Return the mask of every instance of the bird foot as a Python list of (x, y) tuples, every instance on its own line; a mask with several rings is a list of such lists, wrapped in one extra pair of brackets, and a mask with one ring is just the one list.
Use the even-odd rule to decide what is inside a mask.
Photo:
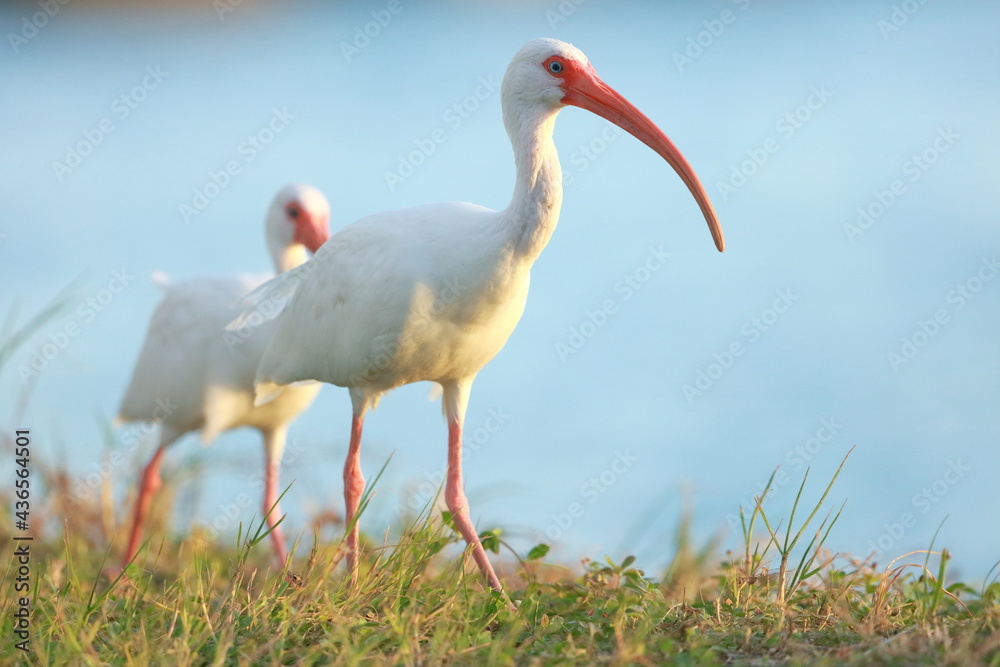
[(102, 570), (101, 575), (109, 581), (113, 586), (134, 585), (133, 583), (126, 573), (124, 568), (117, 566), (109, 566)]

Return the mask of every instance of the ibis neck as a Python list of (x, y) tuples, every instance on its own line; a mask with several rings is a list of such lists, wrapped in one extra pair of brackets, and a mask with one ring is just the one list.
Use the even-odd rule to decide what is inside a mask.
[(514, 252), (529, 262), (533, 262), (540, 254), (548, 242), (557, 224), (562, 200), (562, 173), (552, 136), (553, 129), (558, 109), (543, 109), (532, 115), (517, 115), (505, 113), (505, 124), (514, 149), (516, 172), (515, 186), (511, 203), (502, 213)]
[(297, 267), (304, 263), (310, 258), (307, 249), (301, 243), (293, 243), (275, 247), (273, 244), (269, 249), (271, 253), (276, 272), (280, 274)]
[(276, 205), (270, 211), (265, 223), (265, 233), (267, 245), (276, 273), (283, 273), (305, 263), (309, 258), (308, 252), (304, 245), (295, 241), (291, 236), (290, 226), (285, 220), (281, 207)]

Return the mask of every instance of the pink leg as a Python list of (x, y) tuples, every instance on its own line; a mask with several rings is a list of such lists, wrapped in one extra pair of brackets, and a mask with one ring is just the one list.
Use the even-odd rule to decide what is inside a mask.
[(271, 535), (277, 559), (281, 565), (285, 564), (287, 557), (286, 544), (281, 527), (276, 525), (283, 515), (278, 504), (280, 462), (285, 442), (285, 430), (281, 428), (273, 431), (264, 432), (265, 450), (265, 492), (263, 504), (263, 511), (268, 524), (271, 528)]
[(463, 490), (462, 475), (462, 430), (460, 422), (452, 419), (449, 423), (449, 437), (448, 468), (445, 495), (446, 503), (452, 514), (452, 518), (468, 545), (472, 547), (473, 558), (493, 590), (503, 593), (503, 588), (490, 563), (469, 516), (468, 502)]
[(365, 488), (365, 483), (360, 464), (360, 447), (363, 422), (363, 418), (355, 414), (352, 419), (352, 424), (349, 450), (343, 473), (345, 503), (346, 507), (345, 525), (348, 531), (347, 536), (347, 563), (351, 584), (357, 584), (357, 565), (359, 530), (356, 520), (357, 513), (362, 495)]
[(144, 530), (144, 525), (149, 509), (153, 495), (162, 485), (159, 470), (165, 450), (165, 446), (160, 446), (155, 453), (145, 468), (140, 482), (139, 493), (135, 508), (132, 527), (128, 544), (122, 560), (123, 570), (138, 552)]

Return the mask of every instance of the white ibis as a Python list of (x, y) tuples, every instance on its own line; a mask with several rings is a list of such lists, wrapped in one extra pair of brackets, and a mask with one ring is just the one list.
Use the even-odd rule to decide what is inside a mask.
[[(119, 413), (119, 421), (155, 421), (161, 424), (158, 447), (142, 473), (129, 541), (123, 557), (122, 568), (132, 560), (139, 548), (152, 496), (161, 484), (159, 470), (165, 449), (184, 434), (197, 430), (206, 444), (226, 430), (247, 426), (258, 429), (263, 436), (265, 453), (265, 495), (262, 507), (272, 528), (281, 515), (277, 507), (279, 467), (289, 424), (311, 404), (319, 389), (317, 382), (284, 388), (273, 402), (261, 407), (254, 406), (254, 378), (272, 326), (261, 328), (245, 339), (226, 335), (225, 325), (241, 312), (243, 298), (275, 274), (243, 274), (199, 279), (165, 287), (166, 295), (155, 311)], [(266, 241), (277, 272), (285, 272), (302, 264), (329, 238), (329, 205), (321, 192), (306, 185), (291, 185), (282, 189), (273, 200), (266, 221)], [(277, 557), (283, 563), (287, 553), (280, 526), (271, 532)]]
[[(358, 220), (331, 237), (310, 262), (264, 286), (248, 299), (248, 305), (267, 302), (278, 322), (257, 371), (258, 402), (266, 401), (278, 386), (305, 380), (316, 380), (348, 388), (354, 406), (348, 456), (343, 472), (347, 527), (346, 552), (352, 581), (356, 580), (358, 529), (355, 517), (365, 484), (359, 460), (363, 418), (387, 391), (416, 381), (435, 381), (443, 387), (443, 405), (449, 432), (445, 501), (478, 566), (494, 590), (503, 591), (471, 521), (462, 478), (462, 428), (474, 376), (500, 351), (521, 317), (528, 293), (529, 271), (548, 242), (557, 222), (562, 199), (561, 170), (552, 136), (556, 116), (566, 104), (584, 108), (620, 126), (653, 149), (671, 165), (691, 191), (707, 221), (717, 249), (723, 251), (723, 236), (708, 196), (688, 162), (660, 128), (600, 79), (583, 53), (572, 45), (551, 39), (529, 41), (514, 55), (500, 87), (503, 119), (514, 150), (516, 178), (512, 200), (505, 210), (495, 211), (466, 203), (441, 203), (381, 213)], [(230, 327), (239, 326), (250, 314), (246, 313)]]

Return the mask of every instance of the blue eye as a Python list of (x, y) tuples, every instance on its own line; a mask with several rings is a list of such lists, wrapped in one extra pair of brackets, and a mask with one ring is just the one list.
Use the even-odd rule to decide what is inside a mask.
[(548, 66), (549, 71), (554, 74), (558, 74), (562, 72), (564, 68), (560, 62), (556, 61), (551, 61)]

